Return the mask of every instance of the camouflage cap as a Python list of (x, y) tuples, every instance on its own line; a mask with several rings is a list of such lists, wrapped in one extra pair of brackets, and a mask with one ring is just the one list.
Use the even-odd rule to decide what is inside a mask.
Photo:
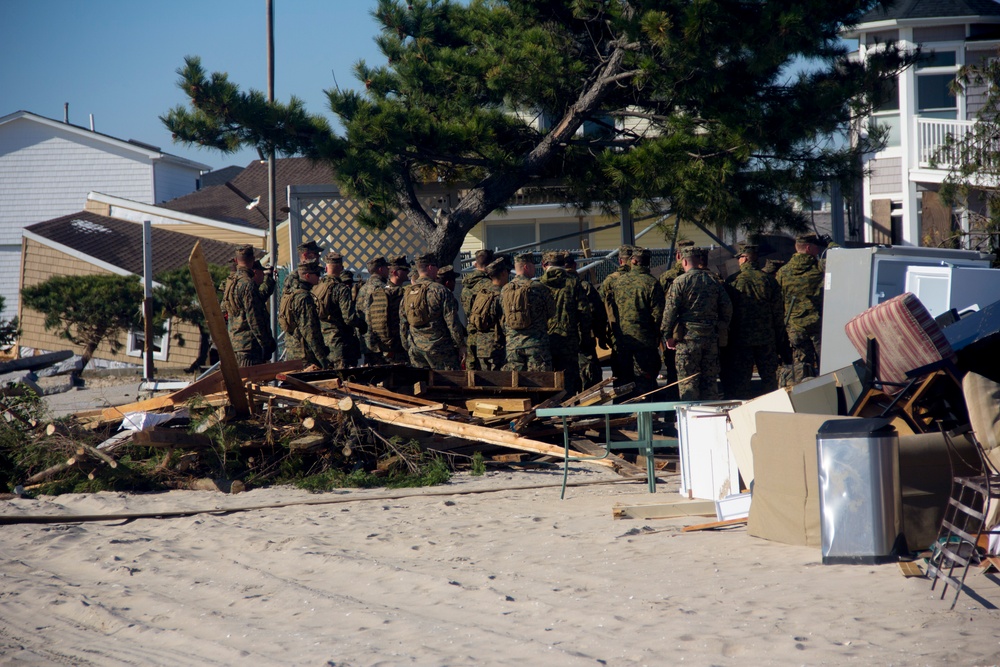
[(514, 257), (515, 264), (534, 264), (535, 262), (534, 253), (522, 253)]
[(684, 247), (681, 253), (682, 259), (704, 260), (707, 256), (707, 252), (704, 248), (693, 246)]
[(350, 283), (354, 281), (354, 272), (350, 270), (344, 270), (340, 275), (341, 282), (345, 282)]
[(652, 252), (646, 248), (636, 247), (633, 248), (632, 259), (635, 259), (640, 266), (648, 266), (651, 260)]
[(308, 262), (303, 262), (298, 265), (297, 270), (300, 275), (306, 275), (308, 274), (319, 275), (323, 272), (318, 261), (312, 261)]
[(820, 245), (821, 243), (819, 236), (814, 233), (807, 233), (796, 236), (795, 242), (799, 244), (813, 244)]
[(321, 254), (323, 250), (314, 240), (311, 240), (306, 242), (300, 243), (297, 247), (297, 251), (301, 254), (308, 252), (313, 253), (317, 255)]
[(485, 269), (488, 277), (493, 278), (499, 277), (509, 272), (509, 268), (505, 257), (501, 257), (493, 260)]
[(373, 273), (377, 269), (388, 266), (388, 262), (384, 256), (377, 256), (368, 260), (366, 265), (369, 271)]
[(393, 258), (390, 263), (390, 268), (393, 270), (409, 270), (411, 266), (405, 255), (401, 255)]
[(564, 252), (552, 251), (548, 251), (543, 254), (543, 264), (558, 267), (564, 267), (566, 255)]
[(624, 244), (619, 247), (619, 257), (623, 258), (627, 258), (631, 257), (633, 250), (633, 245)]
[(455, 271), (453, 265), (446, 265), (439, 268), (438, 274), (437, 276), (440, 281), (457, 280), (459, 276), (458, 272)]
[(691, 247), (695, 245), (695, 241), (686, 239), (684, 240), (677, 240), (674, 244), (676, 248)]
[(253, 246), (249, 244), (245, 244), (237, 247), (236, 252), (236, 258), (248, 262), (253, 262), (255, 258), (255, 250)]
[(418, 256), (415, 259), (415, 265), (419, 268), (424, 268), (431, 266), (440, 267), (439, 263), (435, 255), (430, 253), (426, 253)]
[(756, 244), (752, 244), (744, 243), (745, 244), (740, 244), (738, 254), (737, 252), (736, 257), (753, 255), (756, 256), (758, 252), (758, 247)]
[(324, 256), (324, 260), (326, 264), (343, 263), (343, 259), (341, 254), (334, 251), (330, 251)]

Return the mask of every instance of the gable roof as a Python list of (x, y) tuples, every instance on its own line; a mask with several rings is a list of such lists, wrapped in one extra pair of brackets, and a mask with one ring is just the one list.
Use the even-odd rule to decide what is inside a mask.
[(900, 0), (887, 7), (879, 7), (867, 13), (858, 24), (891, 21), (899, 21), (940, 18), (1000, 17), (1000, 3), (993, 0)]
[[(268, 171), (266, 162), (255, 160), (231, 180), (222, 185), (211, 186), (187, 195), (159, 204), (163, 208), (266, 230), (268, 226)], [(275, 159), (276, 203), (277, 221), (287, 219), (287, 214), (281, 210), (287, 206), (287, 186), (292, 185), (331, 185), (335, 184), (333, 171), (327, 164), (316, 162), (308, 158), (296, 157)], [(248, 210), (248, 204), (259, 197), (258, 203)]]
[[(141, 224), (108, 217), (85, 211), (77, 213), (34, 224), (24, 229), (25, 236), (74, 255), (82, 255), (114, 273), (143, 275), (143, 229)], [(224, 265), (235, 255), (235, 245), (197, 237), (154, 227), (151, 231), (154, 276), (166, 271), (186, 266), (195, 243), (200, 242), (207, 262)]]
[(124, 140), (79, 126), (55, 120), (26, 111), (20, 110), (13, 113), (0, 117), (0, 128), (16, 120), (24, 119), (56, 129), (66, 131), (79, 136), (98, 140), (130, 151), (151, 159), (158, 159), (197, 171), (211, 171), (211, 166), (197, 162), (161, 151), (158, 147), (143, 143), (136, 140)]

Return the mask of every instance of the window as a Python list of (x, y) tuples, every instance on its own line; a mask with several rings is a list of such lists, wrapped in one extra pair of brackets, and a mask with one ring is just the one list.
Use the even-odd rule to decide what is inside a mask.
[[(539, 223), (539, 241), (550, 238), (576, 233), (580, 231), (581, 227), (579, 222), (574, 221), (572, 222), (561, 222)], [(542, 250), (556, 250), (574, 248), (580, 247), (580, 236), (551, 241), (540, 246)]]
[(486, 232), (485, 247), (496, 250), (502, 250), (536, 242), (537, 240), (534, 221), (518, 223), (494, 222), (486, 224)]
[(925, 118), (954, 119), (958, 118), (958, 106), (957, 97), (949, 90), (957, 71), (957, 56), (955, 51), (941, 51), (928, 54), (918, 63), (916, 80), (917, 114)]
[[(169, 320), (164, 324), (162, 332), (158, 335), (154, 335), (153, 344), (153, 360), (166, 361), (168, 352), (170, 325)], [(129, 332), (126, 347), (126, 355), (133, 357), (142, 357), (144, 353), (145, 339), (144, 331), (133, 330)]]
[(885, 128), (888, 132), (886, 147), (899, 147), (901, 143), (901, 127), (898, 78), (885, 82), (882, 94), (882, 99), (875, 107), (873, 115), (873, 124), (878, 127)]

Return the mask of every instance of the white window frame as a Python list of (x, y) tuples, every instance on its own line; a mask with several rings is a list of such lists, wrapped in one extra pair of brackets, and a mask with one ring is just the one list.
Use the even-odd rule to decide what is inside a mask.
[[(935, 67), (914, 68), (915, 86), (914, 104), (919, 106), (920, 77), (948, 75), (953, 79), (965, 61), (965, 52), (964, 45), (959, 42), (949, 42), (947, 43), (936, 43), (932, 49), (935, 53), (952, 52), (955, 56), (955, 65)], [(960, 93), (955, 96), (955, 120), (965, 120), (965, 96)], [(913, 110), (914, 116), (933, 117), (937, 116), (924, 116), (916, 105)]]
[[(164, 325), (162, 333), (158, 335), (154, 335), (154, 350), (153, 356), (154, 360), (162, 361), (166, 361), (169, 353), (170, 329), (171, 331), (170, 320), (167, 320)], [(140, 330), (130, 330), (128, 333), (126, 347), (126, 355), (132, 357), (142, 357), (144, 354), (144, 331)], [(155, 350), (158, 343), (159, 345), (159, 351)]]

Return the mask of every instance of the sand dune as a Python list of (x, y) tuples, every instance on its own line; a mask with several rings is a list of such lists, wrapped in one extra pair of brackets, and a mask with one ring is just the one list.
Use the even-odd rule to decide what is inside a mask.
[[(652, 497), (643, 483), (576, 487), (560, 502), (557, 487), (463, 495), (427, 495), (559, 482), (555, 472), (494, 472), (481, 479), (460, 475), (446, 487), (401, 491), (410, 497), (371, 499), (389, 492), (377, 490), (315, 495), (292, 489), (257, 490), (235, 496), (189, 491), (144, 495), (106, 493), (0, 502), (0, 514), (94, 514), (246, 506), (295, 501), (337, 500), (346, 502), (175, 518), (71, 524), (3, 526), (0, 544), (0, 663), (99, 665), (257, 664), (336, 665), (543, 665), (994, 664), (1000, 661), (1000, 589), (997, 578), (971, 574), (970, 583), (979, 600), (963, 594), (954, 612), (931, 591), (928, 580), (903, 578), (895, 566), (822, 566), (819, 550), (775, 544), (746, 536), (745, 529), (681, 534), (681, 526), (704, 520), (613, 521), (610, 508), (617, 502), (638, 503), (675, 499), (676, 481)], [(570, 478), (579, 481), (615, 480), (613, 474), (577, 468)]]

